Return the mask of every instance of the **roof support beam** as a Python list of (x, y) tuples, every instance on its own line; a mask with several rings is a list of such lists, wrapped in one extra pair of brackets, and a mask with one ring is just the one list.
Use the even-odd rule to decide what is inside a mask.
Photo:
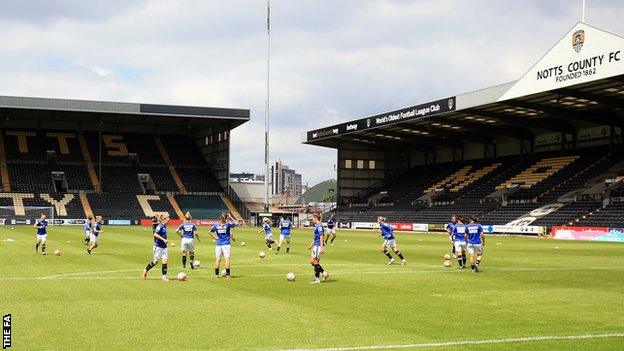
[(620, 99), (608, 96), (604, 96), (590, 92), (585, 92), (567, 88), (563, 88), (558, 90), (563, 96), (567, 96), (576, 98), (589, 100), (597, 102), (606, 107), (614, 109), (620, 109), (624, 108), (624, 99)]
[(505, 104), (511, 106), (541, 111), (551, 116), (562, 118), (570, 118), (590, 123), (606, 125), (615, 125), (621, 121), (619, 117), (612, 111), (607, 110), (586, 112), (566, 109), (562, 107), (549, 106), (527, 101), (512, 100), (502, 102)]
[(492, 125), (485, 123), (475, 122), (471, 122), (467, 120), (463, 120), (446, 118), (438, 118), (435, 120), (446, 124), (459, 126), (469, 131), (476, 132), (483, 132), (491, 136), (500, 135), (520, 139), (532, 138), (532, 133), (520, 126), (515, 127), (499, 126)]
[(576, 128), (571, 124), (561, 119), (556, 119), (551, 121), (535, 118), (530, 119), (518, 117), (509, 114), (489, 111), (483, 111), (474, 109), (470, 109), (465, 111), (471, 115), (495, 119), (516, 126), (529, 127), (554, 132), (563, 132), (571, 134), (576, 132)]

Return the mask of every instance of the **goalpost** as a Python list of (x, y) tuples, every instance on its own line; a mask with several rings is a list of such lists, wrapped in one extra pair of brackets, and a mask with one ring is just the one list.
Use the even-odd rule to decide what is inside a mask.
[(4, 220), (5, 224), (34, 224), (36, 220), (40, 218), (41, 214), (45, 214), (50, 225), (54, 225), (55, 214), (55, 210), (53, 206), (25, 206), (21, 207), (9, 206), (0, 206), (0, 219)]

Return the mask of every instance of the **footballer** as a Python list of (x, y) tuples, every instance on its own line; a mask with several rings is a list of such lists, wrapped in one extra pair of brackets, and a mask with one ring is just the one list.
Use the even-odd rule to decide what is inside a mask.
[(153, 258), (147, 265), (142, 274), (143, 279), (147, 279), (148, 272), (160, 261), (162, 262), (162, 266), (161, 270), (162, 274), (162, 281), (167, 282), (171, 280), (167, 276), (168, 253), (167, 244), (168, 246), (167, 233), (167, 228), (166, 226), (169, 220), (169, 215), (159, 215), (158, 224), (155, 229), (153, 235), (154, 240), (153, 251)]
[(280, 232), (280, 236), (279, 241), (277, 247), (276, 254), (279, 254), (282, 245), (285, 240), (286, 242), (286, 253), (288, 254), (290, 249), (291, 235), (291, 230), (293, 227), (292, 221), (288, 218), (284, 219), (282, 219), (279, 224)]
[(45, 255), (46, 246), (47, 238), (47, 227), (49, 223), (46, 219), (45, 214), (41, 214), (40, 219), (36, 220), (36, 222), (33, 226), (36, 230), (36, 238), (35, 253), (37, 253), (40, 245), (42, 249), (42, 255)]
[(229, 213), (222, 213), (220, 216), (220, 222), (213, 225), (209, 233), (211, 237), (215, 240), (215, 264), (214, 262), (215, 275), (218, 279), (219, 274), (221, 259), (225, 259), (226, 278), (230, 278), (231, 268), (231, 241), (236, 241), (232, 230), (236, 225), (235, 221)]
[(324, 230), (323, 226), (321, 222), (321, 216), (318, 214), (313, 214), (313, 222), (314, 226), (312, 243), (309, 245), (308, 250), (312, 249), (310, 262), (314, 269), (314, 273), (315, 279), (310, 283), (315, 284), (319, 284), (321, 281), (321, 277), (325, 282), (329, 275), (325, 273), (324, 269), (320, 264), (320, 258), (323, 252), (324, 248)]
[(386, 218), (380, 216), (377, 220), (380, 226), (380, 235), (385, 239), (381, 247), (381, 251), (388, 257), (388, 265), (392, 265), (395, 261), (391, 254), (387, 251), (388, 247), (392, 248), (394, 252), (401, 260), (401, 264), (404, 265), (406, 264), (406, 260), (403, 255), (399, 250), (393, 232), (393, 228), (390, 224), (386, 223)]
[(191, 221), (192, 218), (190, 213), (188, 211), (185, 215), (185, 221), (177, 228), (176, 232), (181, 238), (180, 250), (181, 250), (182, 267), (186, 269), (187, 255), (189, 258), (190, 268), (194, 270), (195, 250), (195, 245), (194, 241), (196, 238), (198, 242), (201, 242), (196, 225)]

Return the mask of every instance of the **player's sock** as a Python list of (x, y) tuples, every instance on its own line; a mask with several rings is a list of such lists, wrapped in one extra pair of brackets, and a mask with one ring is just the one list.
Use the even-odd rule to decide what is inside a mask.
[(42, 250), (42, 253), (45, 254), (46, 246), (46, 244), (42, 244), (41, 246)]
[(332, 243), (333, 245), (334, 239), (337, 237), (333, 236), (330, 241), (331, 245)]
[(290, 246), (287, 246), (286, 251), (286, 253), (289, 253)]
[(91, 254), (91, 249), (90, 248), (86, 248), (88, 249), (86, 250), (89, 255)]
[(163, 263), (161, 269), (163, 277), (164, 276), (168, 275), (167, 274), (168, 265), (165, 263)]
[(277, 248), (277, 252), (279, 252), (281, 248), (282, 247), (278, 245)]
[(38, 251), (38, 247), (39, 249), (40, 244), (38, 241), (35, 246), (36, 251)]
[[(182, 262), (184, 269), (186, 265), (187, 258), (186, 256), (182, 256)], [(192, 263), (191, 264), (192, 266)]]
[(318, 278), (320, 277), (321, 269), (320, 271), (320, 266), (319, 264), (315, 264), (314, 267), (315, 277)]
[(147, 270), (145, 271), (148, 271), (152, 269), (155, 265), (151, 260), (147, 265), (145, 269)]
[(457, 259), (459, 267), (463, 267), (464, 266), (463, 259), (461, 256), (458, 256)]
[(400, 251), (396, 251), (395, 254), (402, 260), (404, 260), (404, 257)]
[(384, 253), (388, 258), (388, 259), (392, 259), (392, 257), (390, 253), (386, 250), (383, 251)]
[(226, 276), (230, 276), (230, 271), (231, 273), (230, 269), (231, 268), (226, 268)]
[(190, 257), (189, 263), (191, 268), (193, 269), (195, 268), (194, 265), (194, 252), (192, 252), (191, 251), (189, 259)]
[(219, 276), (219, 268), (215, 268), (215, 276)]
[(476, 266), (479, 266), (481, 262), (481, 260), (476, 260)]
[(467, 260), (467, 256), (464, 254), (461, 256), (462, 260), (462, 264), (465, 268)]

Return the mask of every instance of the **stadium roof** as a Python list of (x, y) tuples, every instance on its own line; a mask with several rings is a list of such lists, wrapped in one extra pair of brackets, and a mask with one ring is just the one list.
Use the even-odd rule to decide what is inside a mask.
[(221, 108), (138, 103), (94, 101), (8, 96), (0, 96), (0, 120), (27, 121), (40, 121), (51, 122), (56, 121), (84, 123), (103, 121), (107, 123), (143, 125), (184, 125), (200, 127), (213, 125), (217, 122), (227, 123), (230, 129), (248, 121), (250, 117), (250, 111), (246, 109)]
[(539, 133), (554, 132), (575, 135), (579, 127), (601, 125), (624, 127), (624, 37), (579, 22), (530, 69), (519, 80), (489, 88), (370, 116), (310, 131), (303, 135), (303, 142), (308, 144), (336, 148), (346, 142), (378, 147), (404, 149), (408, 148), (432, 151), (439, 147), (461, 147), (465, 142), (495, 143), (496, 137), (508, 137), (531, 141)]

